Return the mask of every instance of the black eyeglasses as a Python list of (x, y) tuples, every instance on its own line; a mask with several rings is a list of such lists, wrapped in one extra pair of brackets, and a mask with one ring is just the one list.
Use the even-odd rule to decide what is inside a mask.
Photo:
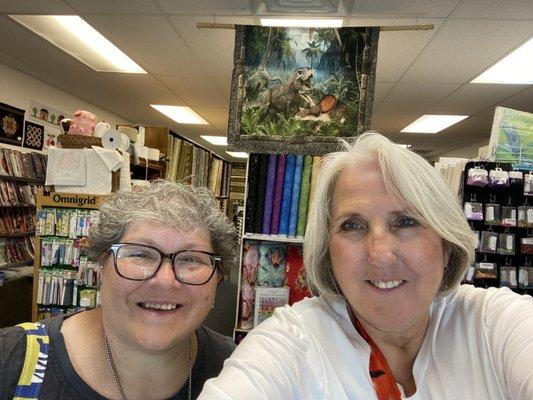
[(166, 254), (156, 248), (151, 246), (132, 243), (118, 243), (111, 246), (109, 250), (112, 251), (115, 270), (121, 277), (129, 280), (140, 281), (149, 279), (155, 275), (161, 266), (164, 259), (171, 260), (176, 279), (183, 283), (191, 285), (204, 285), (211, 279), (215, 272), (217, 263), (221, 261), (221, 258), (212, 253), (198, 250), (181, 250), (175, 253), (170, 254)]

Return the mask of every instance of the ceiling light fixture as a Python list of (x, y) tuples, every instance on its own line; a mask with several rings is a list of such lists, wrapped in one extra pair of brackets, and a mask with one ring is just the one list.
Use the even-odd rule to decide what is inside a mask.
[(465, 115), (424, 115), (415, 121), (408, 125), (408, 126), (401, 130), (401, 132), (416, 133), (436, 133), (446, 128), (463, 120), (469, 116)]
[(214, 145), (220, 146), (227, 145), (227, 137), (223, 136), (214, 136), (204, 135), (200, 135), (201, 138)]
[(328, 27), (333, 28), (338, 28), (342, 27), (343, 21), (342, 19), (305, 19), (271, 18), (261, 18), (261, 25), (264, 26), (296, 27), (303, 27), (326, 28)]
[(101, 72), (146, 73), (143, 69), (107, 39), (81, 18), (77, 16), (31, 15), (10, 15), (10, 17), (96, 71)]
[(399, 146), (403, 148), (409, 148), (413, 145), (409, 144), (396, 144)]
[(196, 124), (207, 125), (210, 124), (206, 121), (190, 108), (185, 106), (156, 105), (151, 104), (150, 106), (174, 121), (183, 124)]
[(488, 83), (511, 84), (532, 84), (533, 82), (533, 54), (533, 38), (527, 42), (471, 81), (473, 83)]
[(248, 158), (248, 153), (242, 152), (238, 152), (226, 151), (226, 153), (235, 158)]

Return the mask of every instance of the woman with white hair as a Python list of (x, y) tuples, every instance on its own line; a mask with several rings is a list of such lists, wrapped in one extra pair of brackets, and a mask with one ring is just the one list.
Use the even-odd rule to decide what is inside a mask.
[(507, 289), (481, 289), (459, 283), (473, 260), (477, 239), (463, 216), (461, 208), (437, 171), (415, 153), (401, 148), (377, 133), (367, 133), (358, 138), (353, 145), (344, 144), (344, 151), (327, 155), (318, 179), (316, 195), (305, 238), (304, 259), (309, 279), (317, 296), (277, 310), (274, 315), (248, 334), (225, 365), (219, 377), (208, 381), (199, 400), (247, 399), (316, 399), (341, 400), (438, 399), (533, 400), (533, 299), (529, 296), (520, 296)]

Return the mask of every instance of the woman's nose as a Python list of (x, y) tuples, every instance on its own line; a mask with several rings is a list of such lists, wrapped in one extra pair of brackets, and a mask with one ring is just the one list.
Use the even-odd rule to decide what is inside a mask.
[(169, 287), (177, 285), (181, 285), (181, 282), (177, 281), (175, 274), (172, 260), (168, 259), (169, 258), (164, 258), (161, 262), (161, 264), (157, 272), (150, 280), (153, 283), (163, 287)]
[(393, 265), (397, 259), (396, 253), (397, 249), (397, 240), (393, 233), (388, 229), (384, 227), (371, 228), (366, 240), (366, 246), (367, 258), (370, 265), (381, 268)]

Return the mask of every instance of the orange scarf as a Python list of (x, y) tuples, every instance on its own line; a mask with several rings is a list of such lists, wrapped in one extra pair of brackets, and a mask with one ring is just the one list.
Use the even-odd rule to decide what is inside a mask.
[(348, 307), (348, 309), (353, 325), (357, 331), (369, 345), (371, 349), (369, 368), (369, 371), (375, 391), (379, 400), (401, 400), (401, 394), (386, 360), (379, 348), (376, 344), (364, 329), (356, 317), (352, 310)]

